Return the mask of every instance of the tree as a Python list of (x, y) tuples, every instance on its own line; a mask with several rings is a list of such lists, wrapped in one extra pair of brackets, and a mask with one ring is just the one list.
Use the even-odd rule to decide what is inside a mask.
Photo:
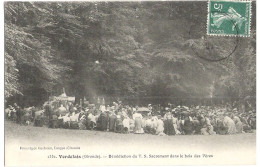
[[(250, 41), (241, 40), (237, 51), (227, 58), (225, 58), (232, 50), (237, 41), (233, 38), (209, 37), (205, 35), (206, 31), (207, 3), (203, 2), (159, 2), (155, 3), (151, 2), (46, 2), (5, 2), (5, 29), (6, 67), (13, 70), (5, 70), (7, 75), (12, 74), (13, 78), (6, 81), (6, 97), (21, 93), (27, 98), (41, 96), (37, 101), (45, 100), (51, 94), (58, 94), (64, 86), (68, 94), (75, 96), (77, 101), (85, 97), (91, 100), (98, 96), (105, 96), (114, 99), (119, 97), (126, 98), (149, 98), (155, 101), (157, 97), (162, 97), (161, 101), (167, 101), (177, 97), (186, 98), (210, 98), (214, 89), (214, 96), (240, 96), (235, 90), (243, 91), (243, 97), (255, 92), (255, 37), (250, 38)], [(223, 59), (223, 61), (210, 62), (205, 59)], [(251, 18), (254, 25), (255, 18)], [(240, 85), (241, 80), (246, 83)], [(254, 32), (255, 25), (251, 28)]]

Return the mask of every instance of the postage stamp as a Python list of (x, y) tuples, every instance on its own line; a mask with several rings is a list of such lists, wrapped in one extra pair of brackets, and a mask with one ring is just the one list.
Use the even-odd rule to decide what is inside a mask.
[(225, 0), (209, 0), (208, 5), (208, 12), (207, 33), (209, 35), (230, 36), (241, 36), (246, 37), (250, 36), (251, 10), (251, 1), (245, 1)]

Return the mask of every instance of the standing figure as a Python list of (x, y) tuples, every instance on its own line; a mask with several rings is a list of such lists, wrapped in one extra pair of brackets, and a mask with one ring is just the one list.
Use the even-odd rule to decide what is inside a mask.
[(115, 123), (117, 118), (114, 112), (115, 111), (110, 111), (109, 122), (109, 131), (112, 132), (114, 131), (115, 127)]
[(164, 122), (164, 133), (167, 135), (175, 135), (176, 133), (175, 129), (174, 129), (172, 117), (171, 113), (166, 113), (165, 119)]
[(142, 127), (142, 118), (143, 118), (141, 114), (139, 113), (135, 113), (134, 115), (133, 113), (133, 118), (135, 122), (135, 126), (134, 133), (141, 134), (145, 133), (144, 132), (143, 128)]

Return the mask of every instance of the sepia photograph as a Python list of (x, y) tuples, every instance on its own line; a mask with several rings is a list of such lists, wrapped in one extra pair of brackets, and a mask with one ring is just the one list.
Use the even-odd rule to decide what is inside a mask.
[(4, 8), (4, 147), (4, 166), (101, 166), (151, 165), (256, 165), (256, 159), (256, 0), (206, 0), (202, 1), (182, 0), (165, 1), (4, 1)]

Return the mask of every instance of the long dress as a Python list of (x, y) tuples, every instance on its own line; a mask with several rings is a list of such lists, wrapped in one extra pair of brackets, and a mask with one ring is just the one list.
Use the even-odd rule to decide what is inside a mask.
[(226, 116), (224, 118), (223, 124), (224, 122), (224, 126), (228, 127), (227, 128), (227, 134), (235, 134), (236, 132), (236, 127), (234, 122), (230, 117)]
[(116, 116), (115, 114), (111, 115), (110, 114), (109, 121), (109, 131), (113, 132), (115, 128)]
[(140, 134), (144, 133), (142, 126), (142, 115), (139, 113), (135, 113), (134, 115), (133, 113), (133, 118), (135, 121), (135, 127), (134, 132), (138, 134)]
[(158, 120), (157, 121), (157, 126), (156, 131), (156, 135), (163, 136), (165, 135), (164, 130), (164, 122), (160, 119)]
[(178, 129), (178, 119), (174, 117), (172, 117), (173, 126), (176, 133), (176, 135), (182, 134), (181, 133)]
[(164, 122), (164, 133), (167, 135), (175, 135), (176, 134), (173, 124), (173, 120), (170, 118), (171, 119), (167, 118)]

